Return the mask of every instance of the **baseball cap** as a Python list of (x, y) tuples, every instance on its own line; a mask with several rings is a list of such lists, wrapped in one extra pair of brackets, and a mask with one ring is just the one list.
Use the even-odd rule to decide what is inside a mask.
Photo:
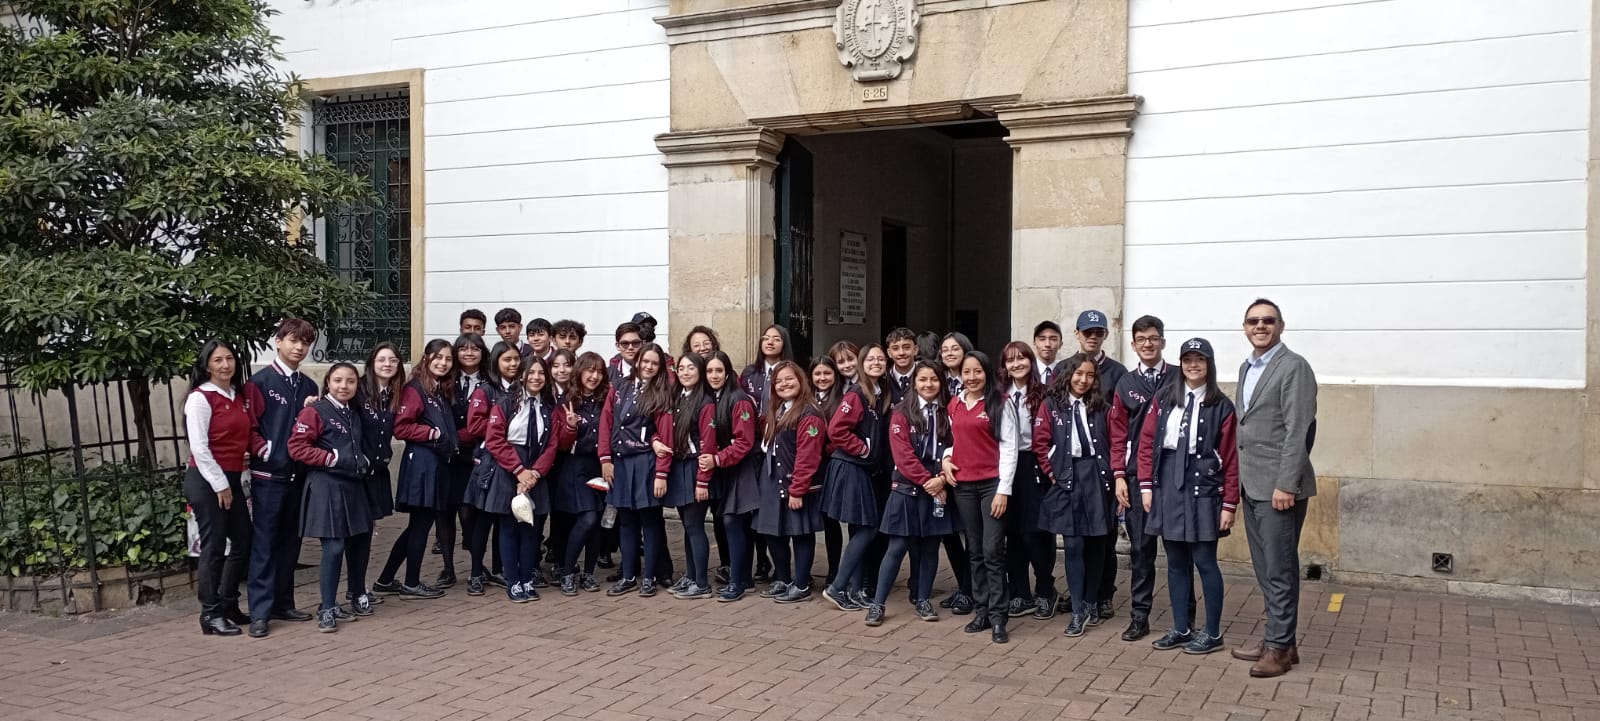
[(650, 314), (646, 312), (639, 312), (633, 315), (631, 322), (637, 325), (640, 325), (648, 323), (653, 325), (658, 324), (655, 318)]
[(1191, 353), (1199, 353), (1205, 357), (1208, 361), (1214, 361), (1214, 351), (1211, 343), (1207, 339), (1196, 337), (1185, 341), (1180, 347), (1179, 357)]
[(1077, 319), (1076, 328), (1078, 331), (1082, 331), (1095, 328), (1108, 330), (1108, 327), (1105, 314), (1097, 310), (1087, 310), (1080, 313)]

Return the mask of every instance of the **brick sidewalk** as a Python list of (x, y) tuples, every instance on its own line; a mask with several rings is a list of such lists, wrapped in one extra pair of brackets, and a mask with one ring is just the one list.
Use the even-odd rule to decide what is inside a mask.
[[(513, 606), (498, 592), (472, 599), (458, 586), (444, 600), (409, 602), (391, 598), (374, 616), (319, 635), (312, 624), (275, 623), (269, 639), (201, 637), (191, 614), (156, 613), (103, 635), (85, 634), (64, 623), (0, 623), (0, 717), (6, 721), (266, 719), (364, 720), (645, 719), (1119, 719), (1459, 719), (1600, 720), (1600, 611), (1307, 584), (1302, 613), (1302, 664), (1284, 678), (1257, 681), (1225, 653), (1195, 658), (1117, 639), (1128, 618), (1124, 589), (1117, 618), (1075, 640), (1061, 636), (1066, 620), (1014, 619), (1009, 646), (960, 632), (966, 617), (917, 622), (897, 589), (886, 625), (873, 629), (822, 601), (783, 607), (751, 596), (736, 604), (583, 594), (569, 600), (550, 588), (537, 603)], [(1259, 631), (1260, 600), (1248, 578), (1229, 577), (1224, 632), (1231, 646)], [(1165, 588), (1158, 587), (1156, 629), (1165, 628)], [(314, 606), (315, 588), (307, 585), (297, 596), (305, 607)], [(1338, 612), (1328, 610), (1333, 594), (1345, 594)], [(311, 542), (302, 560), (317, 558)]]

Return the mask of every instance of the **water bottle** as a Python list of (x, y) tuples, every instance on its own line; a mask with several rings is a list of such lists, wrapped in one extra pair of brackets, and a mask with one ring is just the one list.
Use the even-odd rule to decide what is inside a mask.
[(601, 525), (603, 528), (610, 529), (614, 527), (617, 519), (617, 509), (613, 505), (607, 504), (603, 512), (601, 520)]
[(932, 516), (935, 518), (945, 518), (945, 502), (936, 498), (934, 502), (934, 507), (932, 511)]

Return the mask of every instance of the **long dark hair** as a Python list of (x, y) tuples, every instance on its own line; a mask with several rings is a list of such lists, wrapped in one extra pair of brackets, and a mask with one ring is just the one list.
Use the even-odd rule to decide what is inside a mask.
[(760, 348), (760, 338), (765, 336), (768, 331), (776, 329), (781, 337), (783, 346), (780, 355), (780, 361), (793, 361), (794, 359), (791, 333), (786, 326), (779, 324), (771, 324), (764, 329), (757, 340), (756, 354), (758, 361), (763, 367), (767, 361)]
[(713, 361), (721, 364), (727, 375), (721, 390), (711, 391), (709, 383), (703, 384), (708, 392), (714, 396), (716, 408), (714, 421), (717, 435), (717, 444), (719, 448), (728, 446), (732, 440), (734, 407), (742, 400), (748, 399), (734, 370), (731, 358), (724, 352), (718, 349), (706, 363), (707, 368)]
[[(1177, 375), (1164, 384), (1159, 395), (1159, 402), (1162, 406), (1181, 410), (1185, 402), (1184, 397), (1187, 392), (1187, 378), (1182, 375), (1182, 357), (1186, 354), (1180, 354)], [(1217, 381), (1217, 370), (1215, 362), (1207, 358), (1206, 390), (1201, 405), (1212, 406), (1225, 397)], [(1203, 357), (1198, 351), (1189, 351)]]
[[(425, 346), (422, 354), (409, 373), (408, 381), (417, 382), (425, 395), (440, 396), (452, 404), (455, 396), (456, 380), (458, 370), (454, 362), (454, 347), (447, 339), (437, 338), (429, 341)], [(432, 358), (439, 353), (447, 350), (451, 352), (451, 370), (442, 378), (435, 378), (428, 367)]]
[(222, 339), (213, 339), (206, 342), (201, 348), (191, 372), (189, 392), (193, 392), (202, 385), (210, 381), (209, 359), (220, 349), (225, 350), (233, 355), (235, 362), (233, 377), (226, 382), (237, 398), (242, 396), (248, 377), (248, 363), (241, 357), (232, 343)]
[[(772, 438), (777, 431), (795, 428), (806, 410), (815, 408), (810, 378), (806, 370), (792, 360), (779, 361), (768, 381), (767, 395), (768, 405), (765, 423), (765, 438)], [(787, 412), (780, 412), (783, 403), (776, 391), (776, 379), (785, 370), (791, 371), (796, 375), (799, 385), (799, 393)]]
[[(808, 369), (808, 380), (812, 385), (814, 402), (823, 415), (825, 419), (830, 419), (841, 403), (844, 392), (845, 379), (840, 372), (836, 363), (831, 357), (824, 355), (814, 360)], [(814, 381), (814, 373), (818, 367), (826, 367), (832, 371), (834, 378), (834, 385), (825, 391), (816, 388)]]
[(540, 366), (545, 379), (544, 387), (539, 391), (538, 400), (546, 406), (554, 406), (554, 382), (550, 372), (550, 367), (548, 361), (535, 355), (528, 358), (523, 368), (517, 383), (509, 393), (507, 397), (512, 400), (512, 408), (519, 405), (529, 397), (525, 386), (529, 372), (535, 365)]
[(635, 360), (631, 374), (631, 380), (644, 380), (641, 375), (641, 362), (647, 352), (656, 353), (659, 369), (655, 377), (644, 381), (644, 386), (640, 394), (639, 406), (641, 414), (650, 415), (671, 411), (672, 405), (672, 383), (670, 379), (671, 370), (666, 365), (667, 353), (656, 343), (647, 343), (641, 349)]
[[(984, 375), (982, 394), (991, 434), (996, 440), (1000, 439), (1002, 418), (1004, 411), (1005, 397), (996, 378), (996, 372), (987, 355), (981, 351), (969, 350), (964, 354), (961, 364), (962, 369), (968, 361), (976, 361), (980, 366)], [(965, 395), (965, 389), (960, 392)]]
[[(1037, 366), (1037, 357), (1029, 344), (1021, 341), (1013, 341), (1006, 344), (1002, 350), (1000, 364), (998, 370), (1005, 381), (1006, 394), (1009, 395), (1014, 383), (1009, 374), (1007, 356), (1013, 352), (1030, 363), (1026, 381), (1024, 395), (1028, 408), (1036, 409), (1047, 391), (1046, 387), (1038, 377)], [(1022, 419), (1025, 426), (1031, 424), (1031, 419)]]
[[(886, 403), (881, 402), (890, 399), (890, 394), (884, 392), (884, 380), (892, 370), (893, 362), (888, 357), (887, 350), (879, 343), (870, 343), (864, 347), (860, 349), (857, 355), (857, 382), (856, 389), (866, 401), (868, 406), (882, 414), (887, 411)], [(865, 369), (865, 359), (875, 349), (885, 356), (885, 369), (883, 375), (874, 380), (868, 378)]]
[[(944, 381), (940, 367), (934, 361), (918, 360), (910, 372), (911, 387), (895, 410), (905, 416), (913, 431), (920, 434), (927, 431), (921, 408), (922, 399), (915, 389), (917, 375), (925, 369), (932, 372), (942, 387)], [(935, 414), (937, 428), (935, 430), (941, 443), (948, 443), (951, 437), (947, 405), (936, 399), (933, 403), (936, 409)], [(940, 398), (945, 394), (941, 386)]]
[(337, 371), (343, 369), (348, 369), (357, 376), (358, 390), (361, 377), (360, 373), (354, 364), (347, 362), (339, 362), (332, 365), (324, 376), (321, 386), (321, 393), (324, 397), (330, 395), (330, 380), (332, 375)]
[[(521, 358), (519, 349), (508, 344), (503, 341), (498, 341), (492, 349), (485, 355), (485, 359), (480, 367), (480, 373), (483, 378), (483, 382), (489, 384), (495, 392), (500, 392), (508, 383), (513, 388), (520, 382), (527, 365)], [(510, 377), (503, 376), (499, 367), (499, 360), (507, 353), (517, 354), (519, 362), (517, 375)]]
[(1101, 389), (1101, 382), (1098, 364), (1095, 358), (1080, 352), (1067, 358), (1049, 388), (1049, 397), (1061, 406), (1071, 405), (1071, 376), (1086, 362), (1093, 370), (1095, 379), (1093, 384), (1081, 399), (1090, 413), (1097, 412), (1105, 409), (1107, 404)]
[(489, 376), (484, 368), (490, 354), (490, 350), (480, 334), (472, 333), (460, 334), (452, 346), (455, 353), (453, 366), (456, 370), (457, 380), (469, 376), (464, 370), (459, 358), (459, 350), (468, 345), (478, 347), (480, 354), (480, 360), (477, 369), (469, 374), (476, 377), (480, 383), (486, 382)]
[[(403, 362), (399, 349), (394, 343), (385, 341), (378, 344), (368, 353), (360, 383), (360, 390), (372, 407), (391, 413), (395, 412), (398, 408), (406, 381), (406, 374), (402, 372)], [(386, 383), (381, 384), (376, 371), (376, 359), (382, 350), (389, 350), (396, 357), (396, 374)], [(387, 389), (390, 393), (387, 405), (383, 404), (382, 391)]]
[(678, 359), (679, 364), (686, 360), (696, 367), (698, 379), (694, 386), (686, 387), (679, 383), (679, 392), (674, 402), (673, 416), (674, 422), (673, 445), (676, 455), (683, 458), (688, 450), (691, 433), (696, 431), (703, 407), (707, 401), (705, 375), (706, 361), (700, 355), (690, 352)]
[[(610, 374), (606, 359), (598, 353), (590, 351), (580, 355), (574, 365), (573, 374), (569, 380), (566, 397), (571, 401), (578, 403), (593, 399), (604, 401), (610, 390)], [(590, 368), (600, 371), (600, 381), (592, 395), (585, 389), (582, 379), (583, 373)]]
[(940, 336), (934, 331), (925, 331), (916, 335), (915, 340), (917, 347), (916, 361), (929, 361), (935, 366), (936, 370), (940, 370), (940, 378), (944, 378), (939, 350), (940, 342)]

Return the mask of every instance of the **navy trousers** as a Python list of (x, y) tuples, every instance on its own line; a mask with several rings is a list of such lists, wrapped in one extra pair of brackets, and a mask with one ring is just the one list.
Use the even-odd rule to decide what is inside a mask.
[(252, 477), (251, 507), (253, 516), (253, 533), (248, 578), (249, 613), (252, 621), (267, 620), (273, 611), (296, 608), (293, 594), (295, 570), (301, 545), (299, 526), (304, 479)]

